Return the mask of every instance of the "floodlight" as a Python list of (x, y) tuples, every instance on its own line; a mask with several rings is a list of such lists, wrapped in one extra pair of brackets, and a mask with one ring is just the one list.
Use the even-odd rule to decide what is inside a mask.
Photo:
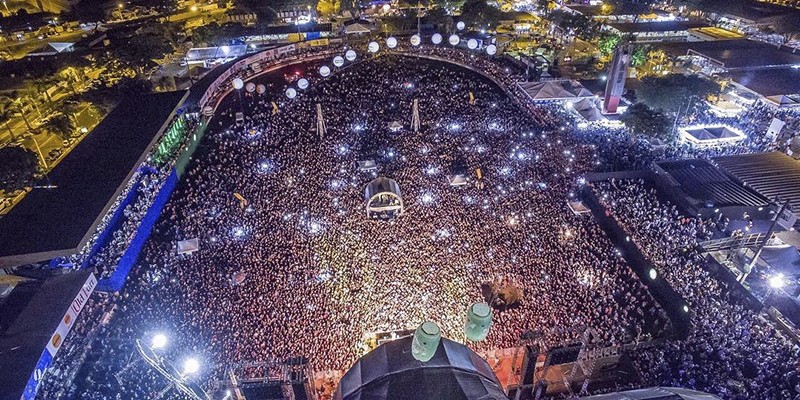
[(194, 374), (198, 372), (200, 368), (200, 364), (198, 360), (197, 359), (192, 357), (185, 360), (183, 364), (183, 369), (185, 374)]
[(158, 333), (153, 336), (151, 344), (151, 348), (154, 349), (159, 349), (163, 348), (167, 345), (168, 341), (168, 340), (167, 336), (162, 333)]

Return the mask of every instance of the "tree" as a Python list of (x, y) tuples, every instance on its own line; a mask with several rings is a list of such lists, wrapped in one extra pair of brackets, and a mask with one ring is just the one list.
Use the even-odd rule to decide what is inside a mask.
[(2, 123), (11, 135), (12, 140), (16, 139), (15, 135), (9, 124), (14, 114), (13, 104), (13, 100), (8, 97), (4, 96), (0, 98), (0, 123)]
[(647, 77), (642, 79), (642, 87), (637, 90), (637, 96), (639, 100), (652, 108), (660, 110), (667, 113), (677, 113), (685, 104), (689, 98), (693, 97), (704, 98), (710, 95), (719, 93), (720, 87), (716, 82), (694, 75), (672, 74), (670, 75), (655, 77)]
[(43, 77), (34, 79), (30, 83), (39, 95), (44, 94), (48, 102), (52, 102), (52, 99), (48, 91), (56, 82), (51, 75), (46, 77)]
[(637, 22), (640, 15), (649, 13), (653, 5), (656, 1), (654, 0), (609, 0), (609, 4), (619, 13), (623, 13), (626, 15), (634, 15), (634, 22)]
[(639, 44), (641, 45), (636, 45), (631, 55), (631, 66), (636, 67), (643, 65), (647, 61), (650, 48), (650, 45), (643, 45)]
[(341, 5), (339, 1), (335, 0), (318, 0), (316, 7), (317, 14), (321, 17), (328, 18), (338, 13)]
[(497, 26), (501, 18), (501, 11), (498, 9), (490, 5), (484, 0), (466, 0), (461, 9), (461, 20), (471, 26), (480, 26), (485, 24), (489, 26)]
[(72, 137), (75, 131), (75, 125), (73, 121), (69, 116), (62, 113), (58, 113), (43, 121), (42, 128), (64, 140)]
[(636, 103), (628, 108), (624, 114), (619, 118), (630, 131), (633, 138), (637, 136), (642, 135), (667, 141), (670, 140), (671, 127), (670, 119), (662, 112), (653, 109), (642, 103)]
[(0, 188), (8, 193), (15, 192), (29, 186), (33, 180), (34, 176), (37, 172), (39, 167), (37, 158), (35, 154), (29, 150), (18, 146), (7, 146), (0, 149)]
[(610, 55), (616, 48), (622, 39), (620, 35), (612, 33), (602, 32), (598, 40), (598, 48), (602, 56), (606, 56)]

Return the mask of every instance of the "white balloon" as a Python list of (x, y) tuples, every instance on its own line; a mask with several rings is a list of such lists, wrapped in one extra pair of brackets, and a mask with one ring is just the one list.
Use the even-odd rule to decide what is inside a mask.
[(451, 45), (455, 46), (459, 44), (460, 40), (459, 36), (454, 34), (449, 37), (448, 41)]
[(285, 93), (288, 98), (291, 99), (295, 98), (297, 94), (296, 90), (293, 88), (288, 88)]
[(250, 93), (254, 92), (256, 88), (256, 85), (253, 83), (251, 82), (246, 84), (246, 91)]
[(432, 37), (432, 43), (437, 45), (441, 43), (443, 38), (442, 39), (442, 35), (438, 33), (435, 33)]
[(421, 39), (419, 35), (415, 34), (410, 39), (411, 44), (414, 46), (419, 46), (421, 43)]
[(266, 92), (266, 86), (262, 84), (258, 84), (256, 88), (257, 93), (262, 94)]
[(460, 30), (464, 30), (465, 28), (465, 23), (463, 21), (459, 21), (456, 25), (457, 29)]
[(392, 49), (396, 47), (398, 43), (397, 39), (394, 37), (390, 37), (386, 39), (386, 44), (388, 48)]
[(243, 80), (240, 78), (235, 78), (232, 83), (233, 84), (233, 88), (238, 90), (243, 88), (244, 84)]
[(486, 47), (486, 51), (488, 55), (495, 55), (497, 51), (497, 47), (493, 44), (491, 44)]
[(303, 89), (303, 90), (307, 89), (309, 85), (309, 81), (307, 79), (303, 78), (302, 78), (298, 80), (297, 84), (298, 88)]
[(376, 53), (379, 49), (380, 47), (378, 43), (374, 41), (372, 41), (368, 44), (368, 48), (369, 52), (374, 53)]
[(478, 45), (478, 43), (476, 39), (469, 39), (467, 43), (467, 47), (470, 49), (476, 49)]
[(333, 60), (333, 64), (337, 67), (339, 67), (343, 66), (344, 62), (344, 61), (343, 57), (339, 56), (335, 56)]
[(321, 76), (326, 77), (330, 75), (331, 71), (329, 67), (324, 65), (322, 67), (321, 65), (319, 72)]
[(353, 61), (356, 59), (357, 55), (355, 51), (351, 49), (352, 50), (348, 50), (345, 54), (345, 58), (349, 61)]

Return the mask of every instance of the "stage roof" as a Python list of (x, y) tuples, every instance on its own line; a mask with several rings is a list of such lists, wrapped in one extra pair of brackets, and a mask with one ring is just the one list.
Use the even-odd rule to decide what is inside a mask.
[(521, 82), (517, 84), (529, 97), (532, 101), (547, 101), (570, 100), (577, 100), (594, 97), (593, 93), (582, 86), (579, 82), (572, 80), (551, 80), (553, 81), (531, 82)]
[(725, 75), (737, 83), (765, 97), (800, 94), (800, 69), (794, 68), (781, 68), (777, 69), (772, 69), (745, 71), (737, 71), (728, 73)]
[(650, 399), (655, 400), (720, 400), (720, 398), (714, 395), (690, 389), (674, 387), (652, 387), (650, 388), (638, 389), (606, 394), (580, 397), (579, 400), (646, 400)]
[(80, 270), (48, 279), (44, 283), (23, 309), (21, 313), (9, 328), (0, 335), (0, 351), (3, 360), (0, 364), (0, 395), (0, 400), (18, 400), (48, 342), (75, 298), (81, 290), (92, 272), (88, 270)]
[(792, 53), (791, 49), (784, 47), (779, 48), (773, 45), (748, 39), (728, 40), (695, 42), (657, 43), (656, 47), (675, 57), (689, 55), (698, 55), (708, 59), (721, 67), (731, 70), (739, 70), (788, 67), (800, 64), (800, 53)]
[(0, 218), (0, 267), (17, 265), (42, 261), (75, 253), (89, 240), (99, 222), (110, 208), (140, 164), (144, 161), (147, 152), (185, 97), (188, 92), (180, 91), (129, 98), (117, 107), (70, 152), (66, 157), (49, 175), (50, 182), (58, 187), (51, 189), (38, 188), (32, 191), (6, 215)]
[(658, 162), (657, 165), (671, 176), (674, 180), (680, 184), (680, 188), (698, 204), (702, 204), (711, 201), (716, 207), (727, 206), (745, 206), (756, 207), (768, 204), (768, 200), (749, 188), (738, 182), (733, 178), (720, 171), (717, 167), (704, 160), (682, 160), (680, 161), (668, 161)]
[(341, 379), (333, 398), (337, 400), (408, 400), (431, 399), (464, 400), (492, 399), (507, 400), (501, 386), (489, 365), (485, 360), (464, 345), (443, 338), (432, 359), (424, 363), (413, 358), (411, 354), (412, 335), (382, 344), (358, 360)]
[(800, 211), (800, 162), (782, 153), (776, 152), (762, 153), (717, 157), (713, 159), (714, 162), (741, 182), (771, 201), (777, 196), (790, 201), (792, 208), (795, 212)]
[(661, 21), (659, 22), (649, 22), (627, 23), (610, 23), (608, 25), (623, 33), (656, 32), (688, 31), (690, 29), (696, 28), (709, 27), (708, 23), (692, 21)]

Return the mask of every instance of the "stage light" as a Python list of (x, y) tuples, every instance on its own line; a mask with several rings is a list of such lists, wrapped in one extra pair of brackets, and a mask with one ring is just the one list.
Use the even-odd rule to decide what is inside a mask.
[(168, 341), (168, 340), (167, 336), (161, 333), (158, 333), (153, 336), (151, 343), (151, 348), (154, 349), (159, 349), (163, 348), (167, 345)]
[(200, 363), (197, 359), (192, 357), (185, 360), (183, 364), (183, 370), (184, 374), (188, 375), (197, 373), (199, 371), (200, 367)]
[(779, 289), (783, 288), (786, 284), (783, 274), (780, 273), (776, 275), (769, 278), (769, 284), (771, 288), (775, 289)]

